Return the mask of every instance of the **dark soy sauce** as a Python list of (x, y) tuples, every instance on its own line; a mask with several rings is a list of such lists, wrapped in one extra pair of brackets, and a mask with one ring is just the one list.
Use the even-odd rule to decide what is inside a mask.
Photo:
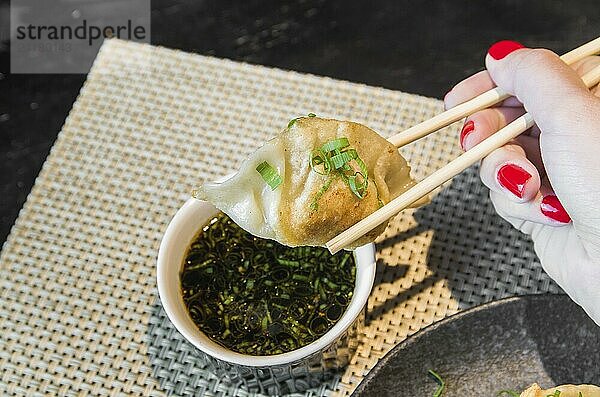
[(218, 214), (206, 225), (194, 239), (188, 250), (180, 276), (184, 302), (192, 319), (199, 329), (216, 342), (236, 352), (252, 355), (274, 355), (297, 349), (314, 341), (327, 332), (340, 318), (349, 304), (353, 293), (356, 271), (353, 255), (346, 251), (332, 256), (324, 247), (301, 247), (291, 248), (270, 240), (258, 238), (243, 230), (224, 214)]

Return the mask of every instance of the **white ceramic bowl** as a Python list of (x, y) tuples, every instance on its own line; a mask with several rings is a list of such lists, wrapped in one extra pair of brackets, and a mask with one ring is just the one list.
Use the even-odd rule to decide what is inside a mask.
[(290, 352), (268, 356), (255, 356), (241, 354), (230, 350), (214, 342), (198, 329), (188, 314), (182, 298), (179, 275), (187, 249), (192, 240), (203, 225), (219, 211), (209, 203), (192, 198), (190, 198), (178, 211), (170, 223), (162, 240), (158, 254), (157, 275), (158, 290), (162, 304), (170, 320), (181, 334), (198, 349), (208, 355), (231, 364), (252, 367), (268, 367), (292, 364), (323, 351), (337, 341), (358, 318), (362, 314), (373, 284), (376, 267), (375, 250), (374, 244), (368, 244), (354, 250), (357, 266), (356, 281), (352, 299), (346, 311), (332, 329), (317, 340), (308, 345)]

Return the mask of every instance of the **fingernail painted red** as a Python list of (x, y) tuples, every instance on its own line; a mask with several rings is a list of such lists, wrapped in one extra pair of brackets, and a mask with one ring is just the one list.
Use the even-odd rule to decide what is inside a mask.
[(540, 205), (541, 211), (547, 217), (560, 222), (565, 223), (570, 223), (571, 219), (559, 200), (556, 195), (546, 195), (542, 200)]
[(465, 123), (461, 130), (460, 137), (460, 144), (464, 151), (465, 150), (466, 150), (464, 146), (464, 141), (467, 135), (474, 131), (475, 128), (473, 120), (469, 120), (469, 121)]
[(509, 40), (505, 40), (494, 43), (489, 49), (488, 52), (490, 56), (496, 60), (502, 59), (514, 51), (518, 49), (525, 48), (525, 46), (518, 42)]
[(508, 164), (501, 167), (498, 172), (498, 181), (500, 184), (502, 186), (519, 198), (523, 197), (526, 182), (531, 179), (532, 175), (522, 168), (516, 165), (512, 164)]

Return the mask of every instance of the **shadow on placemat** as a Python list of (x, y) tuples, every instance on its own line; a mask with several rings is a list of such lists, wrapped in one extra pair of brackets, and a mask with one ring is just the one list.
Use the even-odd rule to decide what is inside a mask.
[[(429, 246), (427, 257), (427, 265), (432, 274), (402, 293), (373, 308), (369, 313), (368, 321), (374, 320), (420, 293), (440, 280), (445, 279), (453, 297), (462, 309), (510, 296), (551, 292), (560, 293), (560, 289), (544, 272), (534, 251), (531, 240), (497, 215), (489, 198), (488, 190), (478, 178), (479, 166), (473, 166), (457, 176), (427, 205), (416, 210), (414, 216), (418, 225), (407, 231), (386, 239), (378, 244), (379, 249), (392, 246), (429, 230), (433, 231), (433, 238)], [(376, 284), (393, 281), (404, 276), (407, 266), (402, 264), (387, 264), (380, 260), (377, 271)]]

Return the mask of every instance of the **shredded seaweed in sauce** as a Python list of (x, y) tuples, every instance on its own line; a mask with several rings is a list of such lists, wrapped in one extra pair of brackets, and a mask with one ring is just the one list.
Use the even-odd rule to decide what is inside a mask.
[(227, 215), (219, 214), (202, 229), (189, 247), (180, 276), (184, 302), (192, 319), (199, 329), (216, 342), (239, 353), (254, 355), (274, 355), (297, 349), (314, 341), (327, 332), (338, 321), (350, 302), (353, 293), (355, 277), (355, 262), (351, 253), (343, 252), (332, 256), (324, 247), (301, 247), (291, 248), (270, 240), (258, 238), (240, 228)]

